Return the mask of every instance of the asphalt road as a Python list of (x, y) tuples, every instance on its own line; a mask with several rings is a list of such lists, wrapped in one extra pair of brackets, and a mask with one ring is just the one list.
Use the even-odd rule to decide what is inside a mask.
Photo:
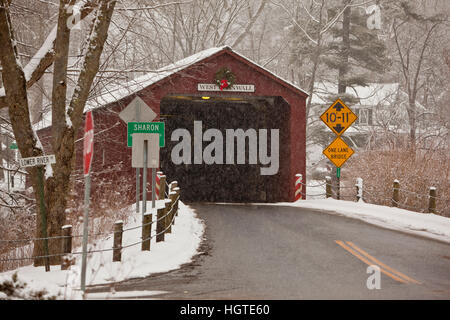
[[(116, 285), (116, 291), (152, 290), (167, 291), (167, 294), (151, 297), (166, 299), (374, 299), (450, 299), (450, 245), (400, 232), (384, 229), (356, 220), (307, 209), (264, 205), (252, 206), (246, 205), (190, 204), (206, 224), (206, 239), (201, 246), (203, 253), (197, 256), (194, 261), (178, 270), (141, 279), (129, 280)], [(367, 280), (372, 274), (367, 273), (367, 266), (375, 261), (381, 268), (380, 289), (367, 289)], [(96, 287), (90, 290), (99, 292), (107, 288)]]

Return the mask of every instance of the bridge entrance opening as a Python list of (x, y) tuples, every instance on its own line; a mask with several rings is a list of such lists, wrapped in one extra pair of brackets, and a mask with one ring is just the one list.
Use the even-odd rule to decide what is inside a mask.
[(290, 139), (289, 128), (290, 106), (282, 97), (241, 97), (237, 96), (217, 97), (178, 95), (171, 95), (161, 99), (160, 110), (161, 121), (165, 122), (166, 147), (161, 149), (161, 169), (171, 180), (176, 180), (180, 183), (183, 200), (189, 202), (266, 202), (289, 201)]

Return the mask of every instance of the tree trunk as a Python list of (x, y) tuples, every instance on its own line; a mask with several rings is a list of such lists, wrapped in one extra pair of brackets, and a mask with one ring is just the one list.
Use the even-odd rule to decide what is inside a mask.
[[(348, 64), (349, 62), (350, 38), (350, 21), (351, 9), (352, 8), (348, 7), (344, 10), (343, 17), (342, 40), (342, 46), (340, 56), (341, 63), (338, 72), (339, 72), (338, 79), (338, 93), (341, 94), (346, 92), (346, 85), (345, 78), (349, 68)], [(346, 0), (346, 5), (348, 2)]]
[[(44, 193), (45, 203), (41, 208), (47, 212), (47, 236), (52, 237), (61, 236), (61, 229), (65, 221), (65, 212), (70, 186), (70, 176), (74, 167), (75, 153), (75, 137), (82, 122), (84, 107), (94, 78), (98, 71), (100, 58), (107, 35), (116, 0), (101, 0), (96, 19), (90, 36), (83, 69), (79, 77), (75, 92), (68, 109), (66, 106), (66, 84), (68, 47), (70, 30), (67, 29), (67, 19), (66, 4), (72, 4), (76, 0), (61, 0), (56, 39), (54, 43), (55, 52), (53, 58), (55, 62), (52, 106), (53, 122), (53, 152), (56, 157), (56, 164), (52, 166), (53, 175), (37, 167), (29, 168), (30, 177), (34, 190), (37, 203), (40, 203), (41, 195), (40, 186), (44, 185)], [(0, 0), (0, 61), (3, 68), (2, 75), (5, 91), (5, 97), (15, 138), (22, 156), (27, 157), (43, 155), (43, 150), (36, 134), (32, 129), (27, 94), (27, 81), (23, 70), (18, 62), (18, 56), (9, 14), (8, 0)], [(42, 238), (41, 228), (43, 211), (38, 204), (36, 220), (36, 238)], [(49, 253), (59, 255), (61, 250), (61, 239), (49, 240)], [(44, 255), (43, 246), (44, 241), (36, 240), (33, 255), (40, 256)], [(50, 264), (60, 264), (60, 256), (50, 257)], [(35, 259), (35, 265), (43, 265), (43, 259)]]
[[(344, 11), (343, 16), (342, 41), (341, 47), (340, 58), (341, 62), (338, 70), (338, 94), (340, 95), (346, 93), (346, 76), (349, 68), (348, 64), (349, 64), (350, 37), (350, 22), (351, 8), (347, 7)], [(332, 182), (339, 190), (340, 178), (337, 178), (337, 169), (334, 165), (332, 168)], [(346, 0), (345, 2), (346, 6), (350, 1)], [(337, 193), (339, 192), (337, 189)]]
[(409, 149), (412, 155), (415, 155), (416, 151), (416, 108), (415, 101), (409, 101), (409, 107), (408, 114), (410, 130), (409, 131)]
[[(2, 65), (2, 75), (4, 84), (6, 101), (8, 105), (9, 115), (15, 138), (22, 157), (26, 157), (39, 156), (43, 154), (43, 150), (38, 145), (38, 139), (32, 129), (30, 118), (25, 75), (18, 61), (17, 49), (15, 45), (15, 39), (11, 25), (9, 13), (9, 8), (6, 0), (0, 0), (0, 44), (0, 61)], [(28, 170), (30, 174), (30, 178), (35, 192), (35, 198), (39, 204), (38, 171), (38, 167), (33, 167)], [(36, 224), (37, 226), (36, 233), (37, 237), (41, 237), (40, 228), (41, 207), (37, 206)], [(42, 243), (37, 240), (36, 247), (42, 247)]]

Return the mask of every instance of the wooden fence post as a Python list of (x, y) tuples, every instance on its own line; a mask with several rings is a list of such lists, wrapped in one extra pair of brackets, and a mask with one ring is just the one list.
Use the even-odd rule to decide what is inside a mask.
[(428, 212), (431, 213), (436, 213), (436, 188), (434, 187), (430, 187), (429, 190), (429, 201)]
[(332, 181), (330, 176), (326, 176), (326, 198), (328, 198), (332, 197), (332, 184), (331, 186)]
[(361, 178), (357, 178), (355, 186), (356, 186), (356, 202), (359, 202), (362, 198), (363, 200), (363, 179)]
[[(62, 236), (63, 234), (62, 243), (62, 253), (65, 254), (71, 254), (72, 248), (72, 225), (66, 225), (62, 227)], [(68, 257), (64, 256), (61, 262), (61, 270), (67, 270), (74, 261)]]
[[(175, 219), (177, 208), (177, 200), (176, 202), (177, 196), (177, 192), (175, 191), (177, 187), (175, 187), (171, 193), (172, 194), (170, 197), (170, 198), (172, 202), (172, 211), (170, 215), (170, 221), (172, 221), (172, 225), (175, 225)], [(170, 229), (171, 231), (171, 228)]]
[(164, 241), (165, 237), (164, 236), (165, 232), (163, 232), (165, 228), (165, 218), (163, 218), (166, 211), (164, 210), (167, 205), (163, 208), (161, 208), (157, 209), (157, 217), (156, 234), (157, 234), (156, 238), (156, 242), (159, 242)]
[(169, 193), (169, 197), (171, 201), (169, 211), (171, 211), (169, 215), (167, 216), (168, 220), (167, 221), (167, 233), (171, 233), (172, 227), (172, 222), (174, 214), (175, 206), (176, 192), (172, 191)]
[(163, 200), (165, 199), (166, 181), (166, 177), (165, 175), (161, 175), (160, 177), (159, 184), (159, 193), (158, 198), (159, 200)]
[(146, 213), (143, 218), (142, 235), (142, 241), (141, 250), (144, 251), (150, 251), (151, 235), (152, 218), (152, 214), (150, 213)]
[(122, 238), (123, 234), (123, 221), (119, 220), (121, 221), (116, 221), (114, 225), (114, 230), (113, 251), (113, 262), (117, 261), (121, 261)]
[(168, 233), (170, 220), (170, 215), (168, 215), (169, 212), (172, 206), (172, 202), (170, 199), (170, 198), (165, 200), (165, 208), (164, 213), (165, 217), (163, 221), (164, 221), (164, 230), (167, 230), (163, 233), (165, 234)]
[(180, 189), (181, 188), (177, 187), (172, 190), (176, 193), (176, 195), (175, 199), (178, 199), (175, 202), (175, 216), (178, 216), (179, 201)]
[(169, 192), (174, 190), (174, 188), (178, 187), (178, 183), (177, 181), (173, 181), (172, 183), (171, 181), (170, 188)]
[(160, 177), (163, 176), (163, 172), (161, 171), (157, 171), (156, 174), (156, 183), (155, 187), (156, 197), (157, 200), (161, 199), (160, 189), (161, 185), (160, 181)]
[(66, 254), (71, 253), (72, 249), (72, 225), (66, 225), (62, 227), (62, 234), (64, 238), (63, 237), (62, 246), (62, 253)]
[(392, 205), (394, 207), (398, 207), (399, 203), (399, 194), (400, 184), (398, 180), (394, 180), (393, 188)]

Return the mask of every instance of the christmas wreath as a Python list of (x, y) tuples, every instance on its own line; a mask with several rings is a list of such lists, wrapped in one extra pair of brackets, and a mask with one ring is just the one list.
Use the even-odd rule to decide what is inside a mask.
[(229, 69), (225, 67), (223, 67), (216, 72), (215, 77), (215, 82), (219, 87), (221, 91), (226, 88), (232, 88), (232, 87), (235, 83), (236, 79), (235, 75)]

